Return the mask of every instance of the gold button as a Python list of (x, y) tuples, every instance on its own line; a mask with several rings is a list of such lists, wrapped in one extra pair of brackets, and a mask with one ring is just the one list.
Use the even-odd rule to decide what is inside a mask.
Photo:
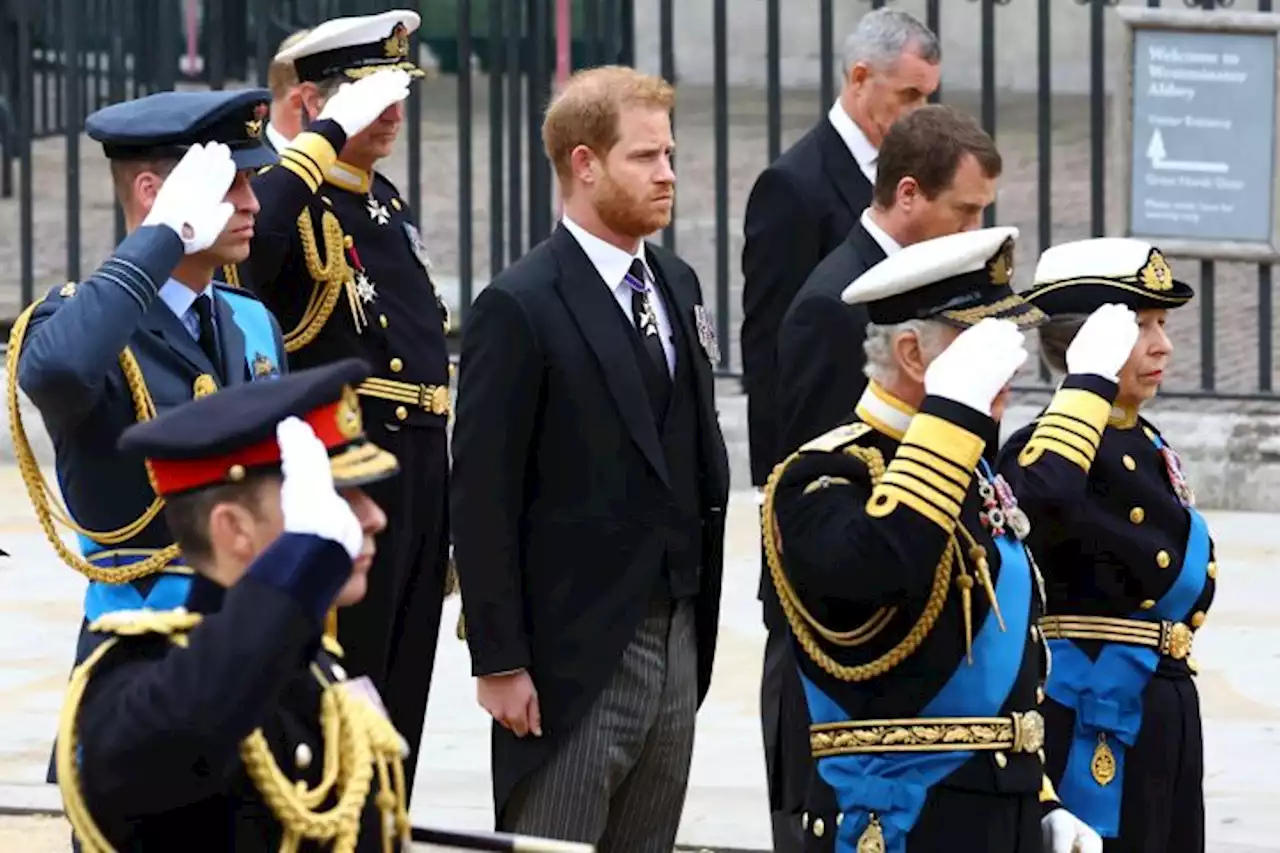
[(384, 329), (388, 327), (388, 319), (384, 313), (379, 316), (379, 322), (380, 326)]
[(994, 759), (996, 764), (1000, 769), (1004, 769), (1007, 765), (1007, 758), (1003, 752), (999, 751), (994, 753)]
[(1130, 471), (1134, 471), (1136, 468), (1136, 462), (1131, 456), (1126, 454), (1122, 457), (1122, 461), (1125, 468)]
[(331, 667), (332, 674), (335, 680), (340, 681), (346, 680), (347, 674), (344, 668), (339, 663), (334, 663)]
[(389, 365), (392, 372), (397, 373), (401, 372), (403, 368), (403, 363), (401, 359), (397, 358), (392, 358)]
[(398, 419), (402, 421), (407, 419), (408, 415), (407, 409), (403, 406), (398, 406), (395, 411), (395, 414)]
[(1163, 569), (1169, 567), (1171, 560), (1170, 556), (1167, 551), (1161, 550), (1156, 554), (1156, 562), (1159, 568)]
[(1046, 694), (1043, 687), (1037, 687), (1036, 692), (1037, 703), (1042, 704), (1045, 700)]
[(401, 209), (401, 201), (397, 198), (393, 198), (391, 202), (393, 208), (397, 211)]
[(1206, 613), (1202, 611), (1198, 611), (1191, 617), (1191, 623), (1192, 627), (1198, 628), (1202, 626), (1206, 619)]
[(1144, 610), (1148, 610), (1153, 608), (1156, 604), (1155, 600), (1147, 599), (1140, 604), (1140, 608)]
[(353, 238), (349, 235), (344, 236), (344, 246), (349, 249), (353, 247), (354, 243)]
[(1135, 507), (1130, 511), (1129, 518), (1133, 524), (1141, 524), (1145, 518), (1145, 513), (1142, 507)]
[(809, 821), (809, 815), (807, 811), (802, 814), (802, 830), (808, 831)]
[(1215, 561), (1210, 561), (1207, 567), (1207, 574), (1210, 579), (1216, 579), (1217, 573), (1217, 565)]
[(843, 813), (838, 813), (836, 817), (836, 823), (837, 827), (841, 827), (843, 820)]
[(298, 768), (304, 770), (308, 768), (312, 763), (313, 755), (311, 748), (305, 743), (299, 743), (296, 748), (295, 753), (295, 763)]
[(238, 464), (234, 464), (228, 469), (227, 476), (231, 482), (241, 482), (245, 478), (246, 472), (243, 466)]
[(825, 830), (825, 826), (824, 821), (820, 818), (815, 818), (813, 822), (813, 833), (815, 837), (823, 837)]

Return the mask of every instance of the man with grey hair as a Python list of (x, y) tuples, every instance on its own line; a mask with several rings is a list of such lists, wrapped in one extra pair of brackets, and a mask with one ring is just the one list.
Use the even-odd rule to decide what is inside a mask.
[[(748, 413), (752, 483), (759, 490), (785, 450), (779, 436), (777, 341), (779, 326), (797, 292), (820, 261), (844, 241), (872, 199), (879, 147), (897, 117), (924, 104), (939, 85), (940, 50), (937, 38), (924, 24), (902, 11), (880, 9), (866, 13), (845, 43), (840, 96), (823, 119), (759, 176), (749, 197), (744, 224), (742, 357)], [(776, 598), (763, 576), (760, 593), (769, 634), (761, 693), (763, 729), (776, 852), (799, 849), (799, 810), (809, 772), (806, 712)]]

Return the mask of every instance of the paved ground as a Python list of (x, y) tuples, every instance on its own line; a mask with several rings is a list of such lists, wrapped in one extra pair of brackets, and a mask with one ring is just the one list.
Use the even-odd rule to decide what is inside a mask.
[[(36, 294), (66, 277), (66, 186), (69, 175), (79, 175), (82, 271), (86, 275), (110, 250), (113, 236), (111, 188), (99, 145), (83, 137), (78, 168), (68, 170), (64, 139), (43, 140), (34, 147)], [(676, 128), (680, 179), (676, 222), (677, 248), (700, 273), (708, 305), (715, 302), (717, 267), (713, 101), (708, 87), (680, 86)], [(424, 236), (446, 291), (456, 294), (459, 257), (457, 102), (454, 77), (445, 77), (423, 84), (422, 180)], [(759, 89), (732, 90), (729, 103), (727, 223), (727, 301), (733, 366), (739, 366), (741, 218), (753, 180), (768, 161), (765, 98)], [(1037, 247), (1037, 118), (1035, 98), (1027, 95), (1001, 95), (996, 135), (1006, 163), (997, 206), (998, 222), (1022, 228), (1017, 286), (1026, 286)], [(1089, 236), (1090, 165), (1087, 98), (1064, 95), (1053, 100), (1051, 197), (1054, 241)], [(1224, 391), (1243, 392), (1258, 387), (1256, 267), (1221, 263), (1216, 270), (1215, 354), (1217, 386)], [(490, 132), (487, 78), (476, 77), (470, 124), (473, 135), (473, 264), (478, 283), (489, 278), (490, 196)], [(0, 320), (17, 312), (20, 264), (17, 199), (0, 199)], [(1169, 379), (1169, 389), (1200, 387), (1200, 298), (1170, 323), (1182, 351)], [(784, 94), (783, 145), (794, 142), (826, 109), (814, 91), (794, 91)], [(405, 146), (384, 170), (405, 189), (407, 156)], [(977, 95), (947, 92), (947, 100), (977, 115)], [(505, 182), (509, 167), (509, 126), (500, 135), (501, 180)], [(1199, 264), (1184, 261), (1176, 270), (1199, 287)], [(522, 185), (528, 181), (528, 157), (521, 161)]]
[[(1280, 554), (1280, 518), (1260, 515), (1212, 513), (1209, 518), (1218, 542), (1222, 569), (1219, 598), (1196, 647), (1207, 730), (1207, 786), (1210, 853), (1258, 853), (1280, 850), (1280, 815), (1274, 808), (1280, 789), (1274, 769), (1280, 761), (1280, 584), (1272, 568)], [(15, 468), (0, 466), (0, 546), (14, 555), (0, 562), (0, 731), (0, 812), (17, 807), (58, 808), (58, 794), (42, 781), (79, 617), (80, 579), (56, 563), (31, 518)], [(680, 839), (681, 844), (763, 850), (769, 848), (762, 755), (759, 741), (756, 695), (763, 637), (754, 596), (759, 545), (750, 495), (735, 495), (730, 507), (723, 623), (713, 687), (701, 714), (691, 783)], [(437, 679), (428, 713), (423, 768), (418, 777), (413, 818), (421, 825), (478, 829), (490, 828), (487, 724), (476, 705), (464, 647), (451, 635), (458, 602), (449, 602), (437, 665)], [(42, 853), (67, 850), (65, 835), (47, 820), (0, 818), (0, 848)]]

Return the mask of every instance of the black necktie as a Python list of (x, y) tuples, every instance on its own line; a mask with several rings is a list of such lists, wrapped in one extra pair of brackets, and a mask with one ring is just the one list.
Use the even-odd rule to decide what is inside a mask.
[(194, 305), (199, 321), (199, 345), (220, 375), (221, 371), (221, 362), (218, 351), (218, 346), (212, 318), (212, 299), (206, 295), (199, 295), (196, 300)]
[(644, 348), (656, 366), (663, 380), (670, 382), (670, 375), (656, 315), (653, 306), (657, 296), (648, 284), (643, 263), (638, 258), (633, 261), (627, 277), (632, 290), (632, 306), (633, 320), (641, 338)]

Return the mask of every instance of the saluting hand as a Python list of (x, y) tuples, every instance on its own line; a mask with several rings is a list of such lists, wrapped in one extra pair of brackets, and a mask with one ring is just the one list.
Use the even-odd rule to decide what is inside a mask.
[(1065, 354), (1068, 372), (1074, 374), (1093, 374), (1114, 382), (1118, 381), (1118, 376), (1127, 361), (1138, 338), (1140, 332), (1134, 311), (1122, 304), (1105, 304), (1096, 309), (1086, 320), (1074, 337)]
[(477, 699), (482, 708), (500, 725), (522, 738), (531, 732), (536, 737), (542, 736), (540, 709), (536, 690), (527, 670), (522, 669), (512, 673), (480, 676), (477, 680)]
[(986, 318), (961, 333), (927, 368), (924, 379), (926, 393), (948, 399), (990, 416), (993, 402), (1027, 358), (1024, 335), (1012, 321)]
[(387, 108), (407, 98), (410, 76), (400, 68), (375, 72), (353, 83), (343, 83), (329, 99), (319, 114), (317, 119), (330, 119), (338, 123), (349, 138), (369, 127)]
[(349, 504), (335, 489), (328, 452), (309, 424), (292, 416), (277, 424), (277, 441), (280, 448), (283, 479), (281, 490), (281, 504), (285, 531), (315, 535), (341, 544), (354, 560), (361, 554), (365, 532)]
[(210, 247), (220, 235), (235, 211), (235, 206), (225, 199), (235, 179), (237, 170), (228, 147), (223, 143), (193, 144), (163, 182), (143, 225), (164, 225), (174, 231), (183, 241), (185, 255), (194, 254)]

